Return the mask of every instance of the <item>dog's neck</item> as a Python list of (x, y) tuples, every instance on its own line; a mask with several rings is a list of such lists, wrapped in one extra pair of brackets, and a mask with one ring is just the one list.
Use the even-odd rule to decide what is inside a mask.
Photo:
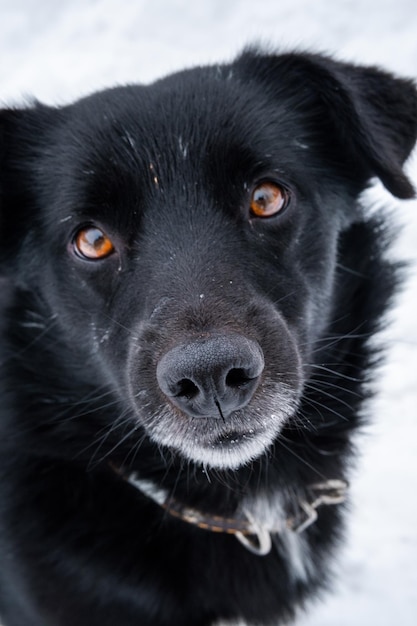
[(189, 506), (170, 495), (168, 491), (149, 480), (141, 479), (136, 472), (128, 473), (112, 464), (110, 466), (119, 476), (142, 494), (157, 504), (169, 515), (206, 531), (229, 534), (234, 536), (250, 551), (258, 555), (265, 555), (270, 552), (272, 545), (271, 535), (289, 532), (300, 534), (316, 521), (318, 514), (317, 509), (323, 505), (332, 505), (339, 504), (345, 501), (348, 484), (342, 479), (331, 479), (310, 485), (306, 492), (306, 496), (298, 499), (297, 504), (298, 511), (296, 515), (288, 515), (280, 498), (275, 495), (272, 499), (267, 496), (248, 496), (243, 499), (241, 504), (233, 515), (227, 517), (202, 511)]

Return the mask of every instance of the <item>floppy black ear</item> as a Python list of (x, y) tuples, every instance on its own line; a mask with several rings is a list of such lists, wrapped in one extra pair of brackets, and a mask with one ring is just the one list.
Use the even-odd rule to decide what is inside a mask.
[(36, 211), (34, 175), (39, 153), (45, 140), (45, 130), (48, 117), (48, 108), (34, 102), (26, 108), (6, 109), (0, 110), (0, 261), (21, 238), (25, 234), (27, 214)]
[(316, 104), (327, 119), (348, 157), (370, 177), (377, 175), (392, 194), (400, 198), (410, 198), (414, 196), (414, 188), (402, 169), (415, 144), (417, 135), (417, 90), (413, 81), (396, 77), (375, 67), (364, 67), (335, 61), (329, 57), (305, 53), (297, 53), (274, 56), (260, 54), (249, 49), (238, 59), (237, 64), (251, 80), (261, 80), (270, 90), (285, 87), (298, 93), (301, 99), (305, 98), (305, 89), (314, 95)]
[(6, 109), (0, 111), (0, 267), (7, 258), (10, 250), (10, 244), (18, 239), (18, 232), (21, 228), (22, 219), (19, 217), (25, 185), (25, 177), (21, 167), (23, 158), (19, 147), (20, 141), (18, 137), (19, 133), (19, 120), (20, 114), (19, 110)]

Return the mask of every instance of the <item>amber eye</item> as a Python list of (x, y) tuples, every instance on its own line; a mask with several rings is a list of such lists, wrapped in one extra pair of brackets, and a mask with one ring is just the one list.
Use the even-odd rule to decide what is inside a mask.
[(250, 206), (251, 212), (254, 216), (264, 218), (270, 217), (283, 210), (287, 206), (289, 199), (289, 194), (286, 189), (273, 182), (263, 182), (256, 187), (252, 193)]
[(78, 231), (74, 239), (74, 245), (76, 253), (82, 257), (91, 260), (98, 260), (103, 259), (110, 255), (114, 250), (113, 244), (109, 237), (100, 229), (94, 226), (86, 226)]

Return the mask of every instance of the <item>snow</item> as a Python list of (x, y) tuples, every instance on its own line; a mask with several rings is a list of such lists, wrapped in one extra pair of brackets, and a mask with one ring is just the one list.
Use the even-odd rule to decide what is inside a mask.
[[(263, 41), (280, 48), (305, 47), (335, 53), (338, 57), (363, 63), (378, 64), (398, 73), (417, 77), (417, 6), (415, 0), (255, 0), (209, 0), (193, 3), (188, 0), (88, 0), (0, 0), (0, 97), (3, 104), (19, 103), (30, 94), (51, 105), (65, 103), (104, 86), (129, 82), (146, 82), (184, 66), (229, 59), (247, 42)], [(353, 481), (349, 540), (339, 561), (334, 594), (325, 597), (324, 602), (313, 606), (307, 617), (300, 620), (299, 626), (393, 626), (413, 626), (417, 621), (417, 377), (416, 369), (417, 331), (417, 271), (411, 266), (407, 285), (392, 316), (393, 324), (386, 334), (392, 348), (386, 365), (378, 382), (379, 395), (372, 407), (373, 422), (360, 442), (362, 456)], [(417, 201), (396, 202), (378, 188), (373, 195), (388, 200), (404, 228), (395, 250), (398, 257), (417, 261)], [(417, 158), (409, 163), (409, 174), (417, 181)]]

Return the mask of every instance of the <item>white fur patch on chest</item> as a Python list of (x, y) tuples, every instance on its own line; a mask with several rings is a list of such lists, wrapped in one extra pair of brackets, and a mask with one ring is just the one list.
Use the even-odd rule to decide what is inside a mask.
[(265, 494), (253, 498), (249, 497), (243, 501), (242, 510), (250, 513), (260, 526), (266, 529), (270, 532), (272, 540), (272, 549), (280, 552), (284, 560), (287, 564), (288, 572), (292, 582), (307, 582), (315, 570), (307, 538), (304, 533), (299, 533), (288, 528), (287, 514), (281, 500), (277, 494), (270, 496)]

